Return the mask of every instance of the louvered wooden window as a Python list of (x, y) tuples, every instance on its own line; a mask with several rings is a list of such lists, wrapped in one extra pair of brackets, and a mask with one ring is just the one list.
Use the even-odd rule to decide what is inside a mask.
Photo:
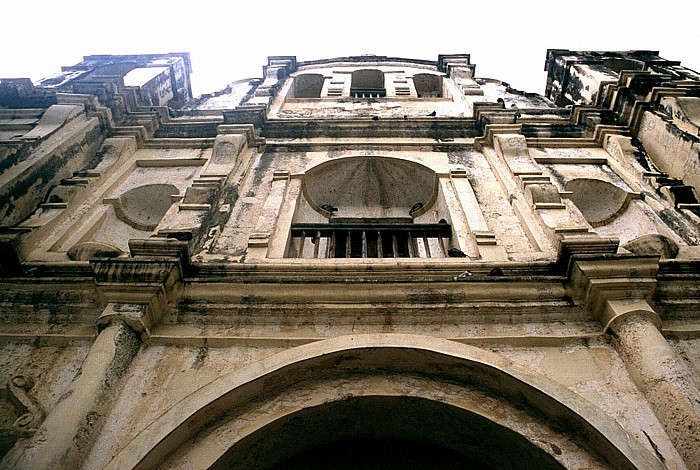
[(304, 258), (438, 258), (446, 257), (446, 249), (452, 229), (448, 224), (296, 224), (292, 228), (292, 244), (289, 257)]

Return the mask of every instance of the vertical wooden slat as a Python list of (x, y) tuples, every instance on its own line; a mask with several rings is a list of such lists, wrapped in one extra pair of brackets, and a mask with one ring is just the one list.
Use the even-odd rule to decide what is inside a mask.
[(364, 229), (362, 232), (362, 256), (363, 258), (367, 258), (368, 251), (367, 240), (366, 232)]
[(336, 233), (334, 229), (331, 233), (327, 247), (326, 259), (327, 258), (333, 258), (335, 255)]
[(320, 231), (317, 231), (314, 237), (314, 258), (318, 258), (320, 243)]
[(304, 247), (305, 241), (305, 231), (303, 231), (301, 232), (300, 241), (300, 246), (298, 256), (299, 258), (303, 258)]
[(447, 257), (447, 254), (445, 250), (444, 242), (443, 238), (441, 234), (438, 234), (438, 242), (442, 258), (443, 257)]
[[(334, 258), (342, 254), (344, 248), (346, 258), (360, 257), (367, 258), (403, 257), (420, 258), (446, 257), (449, 244), (449, 235), (443, 233), (436, 227), (422, 226), (418, 225), (414, 227), (397, 227), (393, 230), (391, 226), (344, 227), (332, 224), (326, 228), (320, 225), (299, 226), (294, 241), (298, 240), (297, 253), (298, 258)], [(342, 241), (343, 234), (345, 234), (345, 246), (338, 246)], [(313, 249), (307, 245), (307, 241), (314, 244)]]

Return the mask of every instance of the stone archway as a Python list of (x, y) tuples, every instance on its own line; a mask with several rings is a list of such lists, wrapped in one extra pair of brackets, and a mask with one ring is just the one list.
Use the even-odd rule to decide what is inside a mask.
[(521, 435), (480, 415), (446, 403), (419, 397), (371, 395), (350, 397), (304, 409), (278, 419), (243, 439), (227, 451), (209, 468), (216, 470), (243, 468), (300, 469), (304, 468), (327, 469), (339, 468), (352, 469), (398, 469), (402, 468), (500, 470), (522, 468), (523, 462), (528, 462), (529, 467), (544, 470), (565, 468), (544, 450), (532, 444)]
[(320, 451), (322, 456), (342, 446), (395, 444), (400, 448), (414, 443), (436, 453), (444, 452), (485, 468), (515, 468), (525, 462), (536, 462), (539, 468), (564, 468), (583, 465), (589, 468), (661, 469), (664, 465), (598, 408), (562, 386), (498, 355), (473, 347), (432, 337), (399, 334), (346, 336), (317, 342), (287, 350), (215, 380), (176, 404), (127, 444), (106, 468), (113, 469), (176, 467), (186, 461), (192, 468), (213, 469), (231, 467), (271, 468), (303, 459), (307, 452)]

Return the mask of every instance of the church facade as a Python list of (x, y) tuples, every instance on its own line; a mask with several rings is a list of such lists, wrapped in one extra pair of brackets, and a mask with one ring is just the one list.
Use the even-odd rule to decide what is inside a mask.
[(479, 78), (468, 54), (441, 55), (434, 61), (368, 55), (301, 62), (292, 56), (270, 56), (260, 78), (235, 82), (220, 92), (193, 98), (190, 85), (191, 60), (187, 53), (91, 57), (35, 84), (26, 79), (0, 79), (0, 467), (11, 469), (438, 468), (697, 469), (700, 461), (700, 164), (700, 75), (651, 51), (594, 52), (551, 49), (546, 54), (547, 86), (545, 96), (518, 91), (498, 79)]

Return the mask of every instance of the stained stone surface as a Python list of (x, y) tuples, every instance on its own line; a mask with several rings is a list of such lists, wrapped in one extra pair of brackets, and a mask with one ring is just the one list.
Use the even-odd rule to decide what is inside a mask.
[(545, 96), (521, 92), (495, 78), (478, 76), (468, 54), (449, 54), (430, 60), (367, 55), (302, 61), (293, 56), (270, 56), (261, 77), (236, 81), (219, 92), (193, 99), (189, 88), (190, 60), (187, 53), (90, 57), (38, 83), (13, 78), (0, 84), (0, 467), (9, 469), (300, 468), (307, 464), (348, 463), (364, 468), (387, 468), (418, 453), (427, 468), (459, 463), (481, 468), (697, 469), (699, 460), (698, 362), (700, 358), (700, 226), (697, 73), (648, 51), (547, 51)]

